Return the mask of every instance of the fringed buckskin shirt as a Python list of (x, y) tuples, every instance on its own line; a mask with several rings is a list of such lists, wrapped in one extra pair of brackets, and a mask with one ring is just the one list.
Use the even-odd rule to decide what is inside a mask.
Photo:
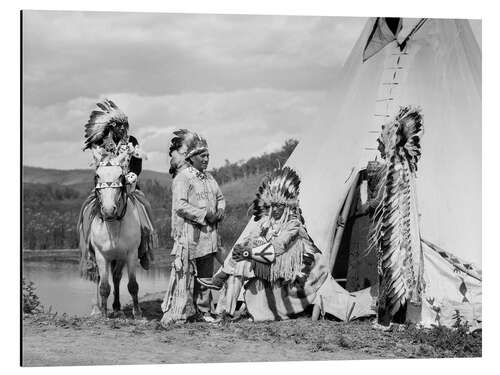
[[(310, 267), (314, 261), (314, 254), (321, 252), (314, 244), (297, 215), (291, 214), (283, 224), (279, 225), (276, 232), (272, 228), (268, 229), (261, 227), (260, 239), (264, 239), (272, 245), (276, 254), (276, 260), (270, 265), (260, 263), (254, 261), (254, 272), (256, 276), (273, 282), (281, 278), (287, 281), (293, 279), (293, 276), (305, 268), (303, 266)], [(257, 242), (251, 241), (250, 245), (260, 244), (258, 240)]]
[(210, 174), (201, 172), (190, 166), (182, 169), (174, 179), (172, 185), (172, 196), (173, 200), (172, 207), (173, 214), (172, 223), (172, 236), (175, 243), (172, 251), (172, 255), (180, 255), (180, 251), (179, 246), (188, 247), (189, 253), (189, 259), (199, 258), (217, 251), (219, 243), (217, 224), (211, 225), (204, 219), (208, 209), (210, 209), (214, 212), (225, 210), (225, 200), (218, 184)]
[(275, 261), (271, 264), (260, 263), (254, 260), (237, 262), (230, 256), (227, 257), (222, 269), (226, 273), (247, 278), (258, 277), (273, 282), (281, 278), (285, 281), (289, 281), (293, 279), (294, 275), (299, 272), (305, 270), (309, 271), (313, 264), (315, 254), (320, 253), (320, 251), (309, 236), (305, 227), (296, 214), (292, 214), (281, 223), (275, 223), (269, 227), (269, 219), (264, 219), (258, 223), (257, 227), (246, 236), (241, 243), (246, 244), (251, 248), (257, 247), (269, 242), (274, 248), (276, 255)]

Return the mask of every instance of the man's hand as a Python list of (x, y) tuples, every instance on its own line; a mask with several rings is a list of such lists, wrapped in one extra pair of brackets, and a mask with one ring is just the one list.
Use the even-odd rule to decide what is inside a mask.
[(219, 222), (223, 220), (225, 215), (225, 214), (224, 210), (218, 209), (220, 210), (217, 210), (216, 214), (216, 218), (217, 222)]
[(368, 200), (367, 202), (361, 205), (360, 206), (358, 210), (357, 214), (361, 216), (369, 214), (370, 210), (370, 205)]
[(217, 221), (217, 216), (215, 212), (210, 209), (207, 209), (207, 212), (205, 216), (205, 220), (206, 220), (208, 224), (215, 224)]
[(292, 285), (300, 289), (303, 289), (308, 276), (306, 273), (302, 272), (297, 272), (293, 277), (291, 281)]
[(251, 250), (247, 245), (241, 244), (236, 244), (234, 248), (233, 249), (232, 257), (235, 261), (239, 262), (240, 261), (247, 260), (251, 259)]
[(176, 271), (178, 271), (182, 270), (182, 261), (180, 257), (176, 257), (173, 264)]

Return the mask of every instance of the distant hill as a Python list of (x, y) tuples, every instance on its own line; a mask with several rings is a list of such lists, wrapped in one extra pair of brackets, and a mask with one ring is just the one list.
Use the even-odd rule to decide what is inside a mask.
[[(266, 172), (271, 170), (279, 165), (284, 165), (298, 143), (296, 140), (290, 139), (285, 142), (281, 149), (271, 153), (266, 153), (260, 156), (251, 158), (244, 162), (230, 163), (228, 160), (224, 166), (210, 170), (215, 179), (219, 182), (220, 185), (230, 184), (235, 181), (241, 181), (250, 178), (251, 181), (254, 176), (263, 176)], [(23, 182), (31, 184), (45, 184), (67, 186), (80, 190), (81, 186), (90, 186), (93, 178), (93, 173), (92, 169), (73, 169), (67, 170), (42, 168), (27, 166), (23, 166)], [(140, 180), (149, 180), (156, 181), (162, 186), (170, 186), (171, 182), (171, 176), (167, 173), (148, 170), (142, 170)], [(235, 186), (239, 186), (237, 182)]]
[(245, 177), (223, 184), (221, 187), (223, 194), (228, 205), (235, 204), (243, 204), (249, 206), (255, 198), (256, 192), (265, 174), (261, 173), (247, 177)]
[[(76, 230), (76, 223), (81, 204), (92, 188), (93, 180), (93, 171), (89, 169), (60, 170), (23, 166), (23, 248), (28, 249), (50, 249), (75, 248), (79, 245)], [(231, 246), (239, 235), (250, 218), (248, 211), (263, 176), (278, 165), (283, 165), (298, 142), (293, 140), (288, 140), (280, 150), (258, 157), (254, 157), (244, 162), (232, 163), (227, 161), (225, 165), (210, 171), (220, 185), (227, 202), (226, 216), (221, 229), (222, 243), (227, 247)], [(151, 203), (154, 223), (159, 235), (160, 246), (167, 248), (173, 246), (170, 234), (171, 199), (171, 176), (167, 173), (145, 170), (140, 175), (140, 187)]]
[[(67, 186), (86, 184), (93, 179), (93, 169), (73, 169), (69, 170), (51, 169), (27, 166), (23, 166), (23, 183), (50, 184), (54, 184)], [(149, 179), (158, 181), (162, 185), (169, 185), (171, 182), (170, 174), (166, 173), (148, 170), (143, 170), (141, 173), (141, 179)]]
[[(65, 187), (74, 189), (83, 195), (88, 193), (92, 188), (94, 171), (91, 169), (74, 169), (70, 170), (50, 169), (27, 166), (23, 166), (23, 182), (25, 187), (33, 188), (42, 185), (52, 185)], [(144, 182), (147, 180), (157, 181), (161, 186), (166, 187), (171, 185), (171, 176), (167, 173), (148, 170), (143, 170), (140, 176), (140, 180)]]

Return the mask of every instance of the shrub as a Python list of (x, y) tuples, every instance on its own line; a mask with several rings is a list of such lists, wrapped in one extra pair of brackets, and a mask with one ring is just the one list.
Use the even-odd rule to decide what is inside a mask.
[(449, 328), (444, 326), (434, 326), (430, 329), (418, 329), (414, 327), (410, 327), (406, 332), (414, 344), (418, 344), (426, 346), (430, 346), (435, 349), (439, 356), (448, 357), (481, 357), (482, 353), (482, 335), (480, 331), (470, 333), (470, 329), (468, 322), (457, 319), (453, 327)]
[(34, 282), (26, 280), (25, 278), (22, 278), (22, 282), (23, 304), (23, 312), (27, 314), (35, 314), (33, 313), (41, 312), (42, 308), (39, 298), (35, 292), (36, 289), (34, 285)]

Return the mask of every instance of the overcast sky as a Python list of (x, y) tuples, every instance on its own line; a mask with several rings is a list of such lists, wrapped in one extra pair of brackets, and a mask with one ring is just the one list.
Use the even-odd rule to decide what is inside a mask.
[(359, 35), (366, 18), (207, 15), (83, 12), (28, 11), (23, 13), (23, 61), (24, 165), (63, 169), (88, 167), (90, 155), (81, 151), (83, 143), (83, 128), (96, 102), (106, 97), (112, 99), (128, 115), (132, 134), (136, 136), (149, 157), (143, 168), (161, 171), (168, 171), (167, 152), (172, 131), (178, 128), (188, 128), (207, 137), (211, 153), (211, 167), (221, 166), (225, 160), (236, 161), (277, 149), (289, 138), (299, 138), (316, 119), (315, 115), (335, 83), (335, 77)]
[(177, 128), (189, 128), (206, 136), (211, 150), (211, 166), (221, 166), (225, 159), (236, 161), (279, 148), (288, 137), (299, 138), (314, 118), (316, 109), (332, 87), (335, 76), (353, 45), (366, 21), (361, 18), (207, 15), (28, 11), (23, 16), (24, 165), (66, 169), (88, 167), (90, 156), (82, 151), (84, 125), (97, 100), (109, 97), (128, 115), (132, 134), (136, 135), (150, 158), (143, 165), (148, 169), (167, 171), (167, 150), (172, 131)]

